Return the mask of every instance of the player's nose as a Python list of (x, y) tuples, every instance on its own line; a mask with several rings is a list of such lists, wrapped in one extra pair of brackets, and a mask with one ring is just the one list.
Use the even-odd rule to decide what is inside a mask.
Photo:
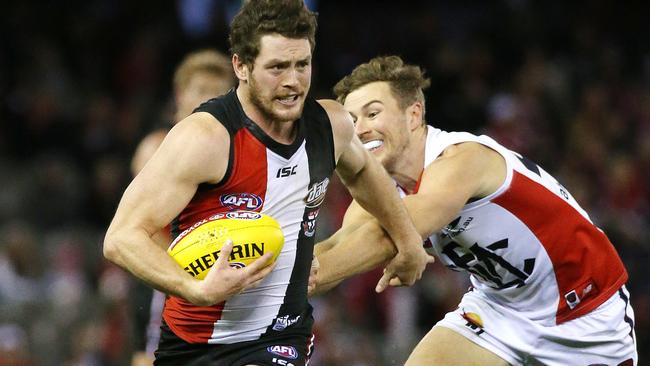
[(369, 124), (368, 123), (365, 119), (360, 117), (355, 121), (355, 125), (354, 126), (356, 135), (360, 138), (364, 135), (370, 132)]

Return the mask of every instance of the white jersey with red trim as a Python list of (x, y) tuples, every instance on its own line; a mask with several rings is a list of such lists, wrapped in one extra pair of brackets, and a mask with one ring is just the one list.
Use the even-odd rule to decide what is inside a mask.
[(311, 308), (307, 301), (307, 285), (313, 254), (314, 237), (319, 207), (324, 199), (330, 177), (335, 167), (333, 136), (329, 119), (324, 109), (312, 98), (306, 100), (303, 115), (297, 122), (298, 127), (297, 136), (291, 145), (283, 145), (273, 140), (245, 115), (234, 91), (205, 103), (194, 112), (210, 112), (230, 133), (230, 152), (228, 168), (225, 176), (219, 184), (201, 184), (188, 205), (171, 224), (173, 238), (196, 222), (218, 213), (240, 210), (258, 211), (273, 217), (281, 225), (285, 240), (274, 269), (260, 284), (213, 306), (196, 306), (183, 299), (172, 296), (167, 298), (163, 314), (164, 321), (177, 336), (190, 343), (229, 344), (294, 333), (310, 336), (312, 323)]
[(447, 132), (428, 126), (424, 166), (431, 164), (448, 146), (464, 142), (476, 142), (489, 147), (504, 157), (507, 169), (506, 179), (496, 192), (479, 200), (466, 204), (455, 219), (439, 232), (431, 236), (424, 245), (452, 270), (465, 270), (471, 273), (472, 286), (488, 300), (514, 309), (525, 317), (549, 325), (559, 324), (590, 312), (612, 296), (627, 281), (627, 273), (616, 251), (604, 233), (592, 223), (588, 215), (562, 185), (539, 166), (517, 153), (507, 149), (487, 136), (477, 136), (463, 132)]

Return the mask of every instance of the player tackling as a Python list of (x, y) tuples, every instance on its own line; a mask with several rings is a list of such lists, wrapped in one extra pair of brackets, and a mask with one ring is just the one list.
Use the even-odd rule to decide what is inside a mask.
[[(312, 262), (315, 226), (331, 175), (335, 170), (354, 198), (380, 221), (399, 251), (386, 270), (409, 285), (418, 279), (430, 258), (421, 246), (421, 240), (388, 175), (363, 147), (355, 135), (350, 115), (336, 101), (316, 101), (308, 96), (311, 80), (311, 63), (315, 40), (316, 16), (299, 0), (246, 0), (231, 24), (230, 38), (233, 67), (239, 82), (237, 89), (201, 105), (195, 112), (174, 126), (156, 152), (125, 191), (105, 238), (104, 253), (107, 258), (168, 295), (163, 313), (162, 333), (156, 356), (155, 365), (202, 365), (231, 366), (280, 364), (302, 366), (307, 363), (312, 347), (312, 309), (307, 301), (308, 279)], [(274, 266), (265, 266), (271, 252), (242, 269), (233, 269), (218, 260), (202, 281), (186, 273), (151, 237), (170, 223), (173, 237), (207, 216), (236, 210), (256, 211), (269, 215), (280, 223), (286, 241)], [(220, 258), (228, 257), (233, 246), (224, 245)]]
[[(393, 177), (426, 247), (452, 270), (464, 270), (471, 274), (472, 289), (464, 295), (457, 309), (449, 313), (421, 340), (408, 359), (407, 365), (557, 365), (605, 365), (634, 366), (637, 361), (634, 330), (634, 317), (626, 287), (627, 273), (613, 245), (562, 185), (538, 165), (517, 153), (507, 149), (488, 137), (462, 132), (446, 132), (426, 125), (423, 90), (430, 84), (419, 67), (405, 64), (398, 56), (376, 58), (359, 66), (334, 87), (338, 99), (353, 116), (357, 136)], [(392, 256), (394, 250), (375, 221), (354, 201), (346, 213), (342, 229), (315, 248), (322, 268), (317, 277), (317, 291), (323, 291), (344, 278), (376, 267)], [(397, 285), (400, 281), (385, 275), (378, 287), (379, 292), (389, 284)]]

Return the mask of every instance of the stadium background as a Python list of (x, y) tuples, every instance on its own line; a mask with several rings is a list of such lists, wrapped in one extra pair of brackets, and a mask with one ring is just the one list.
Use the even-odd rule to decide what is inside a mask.
[[(207, 46), (225, 50), (228, 20), (238, 9), (239, 1), (215, 0), (137, 1), (98, 0), (44, 1), (1, 2), (0, 16), (0, 365), (127, 365), (134, 333), (130, 323), (133, 279), (101, 257), (102, 237), (122, 192), (130, 180), (128, 162), (136, 144), (145, 133), (171, 116), (171, 73), (185, 52)], [(557, 176), (612, 239), (630, 272), (629, 287), (636, 312), (638, 345), (642, 361), (650, 356), (650, 46), (647, 5), (642, 1), (544, 1), (522, 0), (482, 1), (332, 1), (309, 2), (320, 13), (312, 92), (315, 97), (331, 97), (331, 86), (356, 65), (378, 54), (397, 54), (424, 67), (433, 81), (427, 96), (427, 121), (441, 128), (490, 134), (502, 143), (529, 156)], [(468, 280), (434, 265), (414, 289), (397, 289), (376, 297), (372, 292), (377, 273), (350, 280), (328, 295), (314, 300), (318, 321), (315, 365), (400, 365), (418, 338), (458, 300)], [(331, 188), (319, 229), (320, 238), (334, 231), (349, 198), (337, 183)]]

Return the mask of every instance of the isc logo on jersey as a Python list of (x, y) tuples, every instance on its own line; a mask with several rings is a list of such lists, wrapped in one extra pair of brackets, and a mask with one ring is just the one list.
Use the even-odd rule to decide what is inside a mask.
[(227, 207), (232, 210), (255, 210), (261, 207), (263, 202), (261, 198), (255, 194), (249, 193), (231, 193), (229, 194), (225, 194), (220, 196), (220, 201), (223, 206)]
[(267, 351), (270, 353), (286, 358), (291, 359), (297, 359), (298, 355), (297, 351), (293, 346), (276, 345), (267, 347)]

